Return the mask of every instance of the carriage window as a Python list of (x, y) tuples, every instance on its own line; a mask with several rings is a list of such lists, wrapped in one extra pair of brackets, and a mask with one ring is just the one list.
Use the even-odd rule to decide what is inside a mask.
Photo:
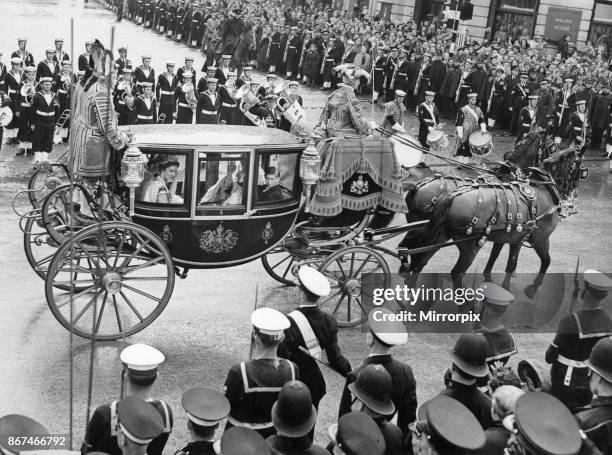
[(257, 187), (256, 202), (260, 204), (281, 202), (296, 199), (296, 193), (295, 178), (298, 155), (297, 153), (285, 154), (262, 153), (258, 157), (258, 182)]
[(184, 198), (186, 155), (173, 153), (144, 153), (148, 160), (146, 167), (144, 180), (136, 192), (136, 200), (140, 202), (159, 204), (184, 204)]
[(246, 153), (220, 153), (200, 152), (199, 159), (198, 200), (200, 205), (216, 207), (221, 206), (246, 206), (247, 191), (242, 190), (248, 188), (248, 158)]

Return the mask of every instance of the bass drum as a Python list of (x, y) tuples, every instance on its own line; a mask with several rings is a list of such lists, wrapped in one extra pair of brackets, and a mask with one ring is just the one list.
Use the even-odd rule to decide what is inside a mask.
[(404, 133), (396, 133), (389, 138), (393, 145), (396, 156), (401, 166), (405, 168), (411, 168), (416, 166), (423, 161), (422, 145), (413, 137)]

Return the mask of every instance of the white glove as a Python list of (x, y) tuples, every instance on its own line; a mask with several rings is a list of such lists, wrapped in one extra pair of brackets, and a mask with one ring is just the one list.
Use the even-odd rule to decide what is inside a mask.
[(559, 137), (555, 137), (555, 142), (556, 144), (560, 144), (561, 142), (561, 138)]
[(481, 125), (481, 131), (482, 133), (486, 133), (487, 131), (486, 126), (483, 122)]
[(462, 126), (458, 126), (457, 129), (457, 136), (460, 138), (458, 139), (463, 139), (463, 128)]
[(370, 128), (374, 129), (378, 127), (377, 123), (373, 121), (370, 121), (369, 124)]
[(429, 125), (428, 130), (430, 132), (434, 130), (434, 127), (430, 126)]
[(392, 128), (393, 130), (401, 132), (405, 132), (405, 128), (401, 125), (399, 123), (395, 123)]

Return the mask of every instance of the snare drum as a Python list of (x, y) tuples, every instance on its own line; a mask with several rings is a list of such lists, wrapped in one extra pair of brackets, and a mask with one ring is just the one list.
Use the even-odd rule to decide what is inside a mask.
[(492, 152), (493, 148), (492, 136), (489, 133), (478, 131), (471, 134), (469, 138), (470, 149), (472, 154), (478, 156), (485, 156)]
[(447, 135), (443, 131), (438, 129), (434, 129), (434, 130), (430, 132), (427, 136), (426, 140), (428, 145), (430, 145), (431, 149), (436, 152), (441, 152), (446, 151), (450, 143)]

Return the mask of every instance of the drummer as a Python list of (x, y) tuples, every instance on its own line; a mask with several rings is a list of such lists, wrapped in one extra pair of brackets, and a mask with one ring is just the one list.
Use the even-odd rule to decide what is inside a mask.
[(471, 134), (477, 131), (479, 126), (482, 132), (486, 134), (486, 122), (482, 110), (476, 105), (478, 93), (468, 93), (468, 103), (459, 110), (456, 123), (457, 133), (457, 142), (455, 155), (460, 163), (464, 165), (468, 163), (470, 157), (472, 156), (469, 139)]
[(427, 137), (429, 133), (441, 128), (439, 121), (439, 115), (438, 110), (434, 103), (435, 91), (425, 91), (425, 101), (420, 104), (417, 109), (417, 114), (419, 122), (419, 135), (418, 137), (419, 141), (424, 148), (428, 149), (430, 148), (427, 142)]

